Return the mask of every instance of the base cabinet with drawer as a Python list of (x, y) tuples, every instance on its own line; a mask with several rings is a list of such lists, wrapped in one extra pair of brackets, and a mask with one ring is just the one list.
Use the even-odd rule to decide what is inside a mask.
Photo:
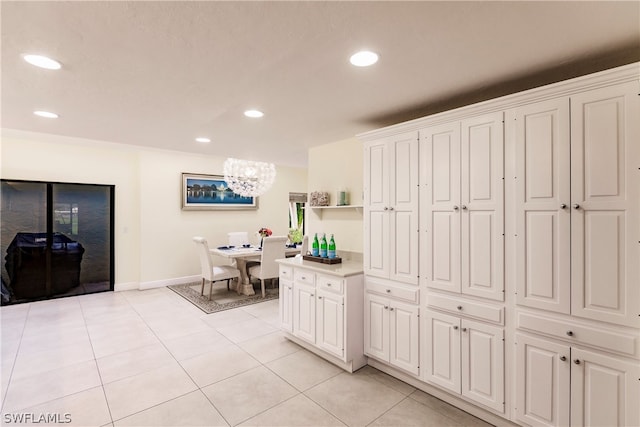
[(517, 420), (532, 426), (640, 426), (640, 411), (637, 406), (640, 401), (640, 366), (638, 362), (612, 356), (603, 352), (581, 349), (553, 339), (540, 338), (520, 333), (516, 335), (516, 414)]
[(417, 289), (405, 289), (374, 279), (367, 282), (365, 297), (365, 354), (396, 367), (416, 376), (419, 376), (419, 307), (416, 303), (407, 302), (417, 300)]
[(500, 412), (504, 412), (504, 332), (503, 328), (429, 310), (424, 316), (424, 330), (425, 345), (423, 371), (424, 380), (437, 385)]
[(367, 293), (365, 297), (365, 353), (369, 355), (415, 375), (419, 375), (418, 340), (418, 306), (405, 303)]
[(321, 268), (295, 266), (295, 261), (282, 261), (280, 267), (280, 316), (281, 328), (288, 338), (351, 373), (367, 363), (363, 353), (363, 277), (361, 273), (347, 276), (333, 275), (331, 267)]

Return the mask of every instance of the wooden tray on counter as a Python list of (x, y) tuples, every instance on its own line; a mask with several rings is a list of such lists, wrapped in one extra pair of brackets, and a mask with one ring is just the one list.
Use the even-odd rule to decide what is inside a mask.
[(337, 264), (342, 263), (342, 259), (340, 257), (332, 258), (325, 258), (318, 256), (307, 255), (303, 255), (303, 259), (309, 261), (317, 262), (325, 264)]

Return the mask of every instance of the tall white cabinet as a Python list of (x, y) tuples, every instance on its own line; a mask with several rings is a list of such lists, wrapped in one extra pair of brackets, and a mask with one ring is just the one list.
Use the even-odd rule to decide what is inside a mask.
[(419, 375), (419, 308), (418, 304), (419, 262), (418, 252), (419, 248), (419, 134), (414, 131), (374, 140), (365, 144), (364, 181), (364, 262), (365, 284), (365, 320), (364, 351), (366, 355), (415, 376)]
[[(517, 325), (521, 332), (516, 337), (516, 413), (518, 420), (534, 425), (554, 426), (611, 425), (640, 425), (640, 410), (632, 403), (640, 400), (640, 368), (637, 345), (640, 322), (640, 145), (640, 104), (637, 81), (610, 85), (535, 103), (511, 110), (508, 114), (515, 124), (514, 144), (516, 160), (514, 194), (516, 221), (515, 241), (516, 245)], [(539, 386), (542, 378), (547, 387)]]
[(418, 138), (416, 131), (403, 134), (373, 142), (365, 147), (364, 180), (364, 272), (368, 275), (414, 285), (418, 284)]
[(640, 64), (636, 63), (361, 134), (365, 158), (365, 262), (364, 345), (370, 364), (495, 424), (505, 420), (524, 426), (640, 426), (640, 186)]

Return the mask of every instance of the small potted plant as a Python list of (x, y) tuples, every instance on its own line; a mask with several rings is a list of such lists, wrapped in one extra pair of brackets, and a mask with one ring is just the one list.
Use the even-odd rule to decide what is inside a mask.
[(262, 244), (264, 236), (265, 237), (267, 237), (272, 235), (272, 230), (268, 228), (264, 227), (263, 227), (258, 230), (257, 234), (261, 236), (260, 244), (260, 248), (262, 248)]

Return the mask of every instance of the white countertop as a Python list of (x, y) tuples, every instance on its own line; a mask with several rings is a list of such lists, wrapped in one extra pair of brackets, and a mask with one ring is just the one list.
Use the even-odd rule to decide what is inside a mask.
[(362, 263), (349, 260), (343, 260), (342, 263), (336, 264), (327, 264), (311, 261), (307, 261), (300, 257), (293, 257), (291, 258), (279, 259), (275, 260), (280, 264), (295, 267), (302, 267), (311, 271), (333, 275), (341, 277), (346, 277), (363, 274), (363, 267)]

